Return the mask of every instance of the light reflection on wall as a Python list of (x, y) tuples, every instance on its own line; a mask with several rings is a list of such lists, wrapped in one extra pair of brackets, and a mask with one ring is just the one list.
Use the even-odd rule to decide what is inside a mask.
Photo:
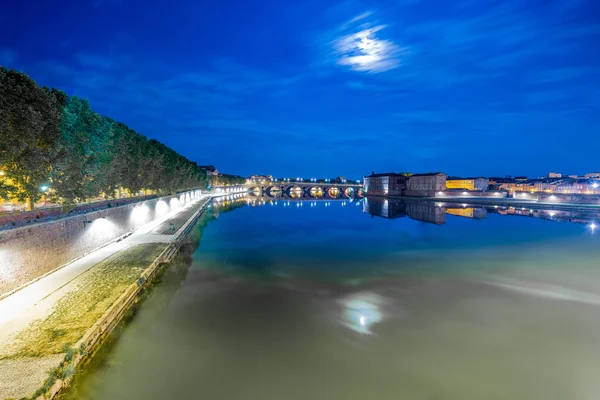
[[(16, 260), (10, 258), (11, 252), (0, 248), (0, 282), (4, 281), (9, 282), (12, 280), (14, 271), (14, 266), (17, 265)], [(14, 253), (12, 257), (14, 259)]]
[(171, 209), (172, 211), (180, 206), (180, 203), (178, 199), (176, 198), (172, 198), (170, 201), (169, 205)]
[(132, 211), (131, 217), (130, 218), (134, 228), (137, 228), (151, 220), (150, 211), (149, 206), (142, 204), (135, 207)]
[(383, 316), (381, 309), (384, 302), (382, 297), (375, 293), (369, 292), (361, 292), (346, 297), (341, 300), (343, 316), (342, 323), (347, 327), (361, 334), (372, 334), (370, 329), (374, 323), (382, 322)]
[(164, 215), (168, 213), (169, 211), (169, 205), (163, 200), (161, 200), (156, 203), (155, 213), (156, 211), (156, 217), (159, 217)]
[(113, 222), (106, 218), (99, 218), (90, 222), (86, 222), (86, 224), (82, 238), (84, 240), (88, 241), (92, 240), (95, 242), (100, 243), (108, 241), (113, 239), (115, 235), (117, 228)]

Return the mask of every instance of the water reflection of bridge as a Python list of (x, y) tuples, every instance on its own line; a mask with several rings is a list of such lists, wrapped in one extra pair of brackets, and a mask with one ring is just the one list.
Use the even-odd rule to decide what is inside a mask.
[(331, 183), (319, 182), (321, 183), (309, 183), (295, 182), (287, 184), (265, 184), (261, 185), (253, 184), (248, 185), (249, 193), (259, 196), (265, 196), (271, 198), (285, 198), (298, 199), (302, 198), (311, 199), (319, 199), (323, 198), (330, 199), (341, 199), (362, 198), (364, 194), (362, 186), (357, 184)]
[(596, 221), (600, 221), (600, 209), (594, 209), (586, 208), (576, 209), (571, 206), (564, 209), (556, 208), (546, 209), (489, 204), (446, 203), (427, 200), (406, 199), (398, 200), (376, 197), (366, 197), (363, 203), (363, 212), (376, 216), (390, 219), (408, 217), (413, 219), (436, 224), (444, 224), (448, 215), (473, 219), (482, 219), (487, 218), (489, 214), (496, 214), (506, 216), (517, 216), (578, 223), (589, 225), (592, 230), (596, 229)]

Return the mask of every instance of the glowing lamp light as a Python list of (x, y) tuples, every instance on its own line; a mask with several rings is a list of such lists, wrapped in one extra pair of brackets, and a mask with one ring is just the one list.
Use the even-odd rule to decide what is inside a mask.
[(592, 186), (595, 190), (596, 187), (597, 189), (599, 185), (597, 184), (599, 183), (593, 183)]
[(169, 212), (169, 205), (163, 200), (161, 200), (157, 202), (155, 210), (156, 212), (156, 216), (160, 216), (164, 215)]
[(136, 207), (132, 210), (131, 219), (134, 225), (137, 226), (141, 225), (147, 222), (148, 222), (150, 214), (150, 209), (144, 204), (141, 205)]

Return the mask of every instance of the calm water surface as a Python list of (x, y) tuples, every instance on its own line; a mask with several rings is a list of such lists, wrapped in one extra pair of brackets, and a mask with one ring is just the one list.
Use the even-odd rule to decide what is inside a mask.
[(69, 397), (85, 399), (344, 399), (445, 399), (600, 399), (600, 236), (591, 227), (595, 216), (564, 212), (494, 208), (474, 208), (457, 204), (447, 209), (431, 203), (405, 203), (329, 201), (264, 203), (213, 204), (210, 216), (201, 221), (182, 256), (168, 270), (116, 342), (106, 347), (83, 375), (79, 377)]

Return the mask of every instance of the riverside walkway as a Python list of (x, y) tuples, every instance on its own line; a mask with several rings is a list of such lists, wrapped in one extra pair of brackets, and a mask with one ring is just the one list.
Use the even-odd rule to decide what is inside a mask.
[(147, 267), (179, 236), (184, 233), (183, 226), (192, 221), (210, 200), (212, 196), (203, 196), (196, 200), (143, 226), (124, 239), (109, 244), (32, 283), (0, 301), (0, 399), (31, 397), (48, 380), (48, 371), (60, 365), (70, 351), (69, 346), (79, 340), (129, 286), (142, 276)]

